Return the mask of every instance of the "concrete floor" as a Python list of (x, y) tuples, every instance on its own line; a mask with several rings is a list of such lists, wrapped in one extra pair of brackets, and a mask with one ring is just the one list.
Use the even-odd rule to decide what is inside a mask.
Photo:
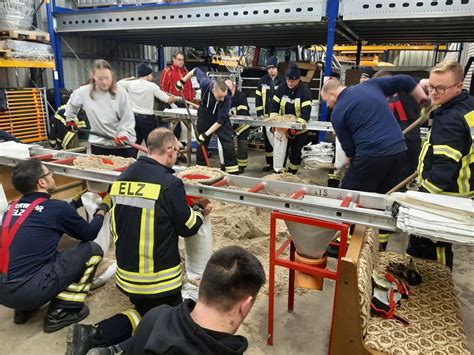
[[(268, 297), (262, 293), (258, 296), (257, 301), (247, 320), (240, 329), (239, 333), (249, 338), (248, 354), (322, 354), (328, 351), (329, 333), (334, 290), (334, 282), (326, 280), (323, 292), (313, 291), (301, 292), (295, 296), (295, 309), (291, 314), (286, 311), (286, 296), (277, 296), (276, 301), (274, 339), (274, 347), (266, 346)], [(52, 334), (42, 333), (42, 322), (45, 310), (44, 308), (35, 314), (27, 324), (18, 326), (12, 323), (12, 310), (0, 306), (0, 354), (64, 354), (66, 341), (66, 329)], [(474, 247), (455, 246), (455, 256), (453, 276), (465, 326), (471, 349), (474, 349)], [(89, 324), (124, 310), (128, 304), (127, 299), (118, 291), (111, 281), (106, 286), (91, 293), (87, 302), (92, 312), (85, 322)], [(251, 151), (249, 159), (250, 164), (245, 175), (258, 177), (262, 176), (261, 168), (264, 164), (263, 151)], [(406, 236), (399, 234), (393, 234), (390, 239), (388, 249), (403, 254), (406, 243)], [(315, 172), (302, 169), (299, 174), (304, 178), (310, 178), (324, 181), (324, 171)], [(215, 160), (217, 153), (212, 156), (213, 165), (217, 166)]]

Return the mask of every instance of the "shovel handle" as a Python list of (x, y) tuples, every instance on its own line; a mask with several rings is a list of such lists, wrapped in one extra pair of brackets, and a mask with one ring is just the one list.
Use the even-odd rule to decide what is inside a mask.
[[(196, 137), (200, 136), (199, 135), (195, 124), (192, 118), (192, 116), (186, 100), (185, 100), (183, 92), (181, 90), (181, 96), (184, 102), (185, 107), (188, 115), (189, 120), (190, 120)], [(207, 153), (206, 149), (204, 145), (200, 144), (201, 150), (207, 167), (211, 167), (211, 166)]]
[[(97, 132), (84, 129), (77, 129), (78, 132), (86, 133), (100, 137), (105, 139), (114, 140), (114, 137), (109, 136), (105, 134)], [(138, 144), (130, 142), (124, 139), (123, 143), (128, 146), (143, 152), (148, 153), (148, 149)]]

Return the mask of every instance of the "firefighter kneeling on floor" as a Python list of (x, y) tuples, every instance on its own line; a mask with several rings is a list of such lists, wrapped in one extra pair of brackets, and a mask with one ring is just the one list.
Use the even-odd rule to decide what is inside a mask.
[[(300, 79), (301, 73), (298, 67), (295, 63), (290, 63), (286, 72), (286, 83), (280, 85), (276, 91), (271, 104), (270, 117), (281, 115), (286, 115), (290, 114), (297, 116), (297, 123), (304, 125), (308, 122), (310, 118), (312, 99), (310, 89)], [(289, 162), (286, 171), (295, 175), (298, 170), (302, 159), (302, 148), (307, 144), (307, 130), (303, 128), (302, 130), (292, 129), (288, 130), (287, 135), (289, 140), (288, 145)]]
[[(21, 324), (27, 322), (34, 312), (50, 301), (44, 320), (43, 330), (48, 333), (57, 331), (69, 325), (80, 321), (88, 316), (90, 310), (84, 303), (98, 264), (104, 254), (99, 245), (91, 241), (96, 238), (102, 226), (104, 215), (110, 207), (106, 197), (89, 224), (76, 211), (72, 205), (64, 201), (51, 199), (49, 194), (55, 187), (53, 172), (48, 170), (37, 158), (19, 162), (12, 172), (12, 183), (16, 190), (24, 195), (13, 202), (3, 216), (1, 229), (0, 270), (0, 304), (14, 309), (14, 323)], [(63, 233), (82, 241), (77, 245), (60, 252), (56, 250)]]

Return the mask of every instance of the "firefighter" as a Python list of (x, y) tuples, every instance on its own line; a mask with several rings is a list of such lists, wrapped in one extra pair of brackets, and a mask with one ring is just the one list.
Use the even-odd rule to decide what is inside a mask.
[[(275, 56), (268, 57), (266, 68), (267, 68), (267, 74), (260, 78), (256, 91), (256, 109), (258, 117), (268, 118), (270, 114), (270, 110), (271, 102), (275, 93), (278, 88), (284, 81), (282, 77), (278, 73), (278, 67), (277, 69), (278, 62)], [(266, 172), (273, 170), (273, 134), (271, 131), (271, 127), (263, 127), (265, 148), (266, 165), (262, 170)]]
[(152, 82), (153, 78), (153, 71), (151, 67), (144, 63), (140, 63), (137, 68), (137, 75), (138, 79), (130, 78), (120, 80), (117, 84), (125, 89), (129, 95), (135, 119), (136, 143), (140, 144), (147, 139), (150, 132), (157, 127), (154, 112), (154, 106), (155, 98), (163, 102), (172, 104), (178, 100), (174, 97), (170, 96), (161, 90), (159, 86)]
[[(26, 323), (37, 309), (49, 302), (49, 306), (44, 319), (43, 330), (48, 333), (57, 331), (88, 316), (90, 310), (84, 303), (98, 264), (102, 257), (103, 252), (99, 245), (92, 241), (96, 238), (102, 226), (104, 215), (110, 207), (110, 199), (105, 198), (89, 224), (76, 211), (73, 204), (50, 198), (50, 192), (56, 187), (52, 172), (37, 159), (31, 159), (18, 163), (14, 168), (12, 174), (12, 183), (16, 190), (23, 195), (20, 199), (12, 203), (3, 216), (0, 243), (0, 304), (14, 309), (14, 323), (21, 324)], [(58, 243), (64, 233), (82, 242), (61, 252), (57, 251)]]
[[(402, 130), (404, 130), (420, 117), (420, 108), (412, 96), (403, 91), (388, 97), (389, 107), (393, 113)], [(406, 162), (401, 173), (400, 180), (402, 180), (409, 176), (417, 169), (418, 159), (421, 149), (421, 134), (420, 127), (416, 127), (404, 135), (407, 148)], [(393, 76), (391, 72), (386, 70), (379, 70), (374, 76), (374, 78), (387, 77)]]
[[(463, 87), (464, 74), (461, 65), (456, 62), (442, 62), (431, 70), (427, 87), (432, 104), (440, 106), (432, 112), (430, 117), (433, 121), (432, 127), (427, 138), (422, 147), (418, 167), (418, 180), (421, 185), (420, 190), (428, 193), (449, 195), (474, 199), (474, 148), (473, 144), (474, 136), (474, 100)], [(438, 261), (452, 269), (453, 263), (452, 243), (440, 242), (434, 242), (427, 238), (411, 235), (407, 251), (409, 255)]]
[[(286, 72), (286, 82), (279, 86), (273, 97), (270, 110), (270, 116), (293, 114), (297, 117), (297, 122), (304, 125), (308, 122), (310, 118), (312, 99), (310, 89), (300, 79), (301, 73), (298, 67), (295, 63), (290, 63)], [(289, 162), (286, 169), (288, 173), (296, 174), (302, 160), (301, 151), (304, 146), (307, 142), (307, 130), (304, 128), (300, 130), (291, 129), (287, 132), (288, 140), (288, 146)]]
[(111, 214), (111, 232), (115, 242), (117, 263), (116, 280), (117, 287), (129, 298), (134, 307), (94, 325), (75, 325), (69, 332), (67, 354), (86, 354), (90, 348), (110, 346), (124, 342), (130, 338), (144, 314), (154, 307), (164, 304), (175, 306), (181, 303), (182, 268), (178, 247), (178, 236), (189, 237), (196, 234), (203, 222), (204, 216), (209, 213), (212, 206), (208, 200), (201, 200), (190, 207), (187, 203), (183, 182), (174, 176), (172, 168), (176, 161), (180, 145), (173, 132), (165, 128), (157, 128), (150, 133), (147, 143), (149, 154), (142, 156), (133, 164), (112, 184), (110, 193), (113, 203)]
[[(331, 119), (336, 134), (347, 157), (348, 169), (342, 181), (341, 188), (345, 189), (370, 192), (385, 193), (400, 182), (400, 177), (405, 161), (407, 149), (401, 129), (395, 120), (387, 102), (386, 97), (402, 91), (409, 92), (419, 103), (425, 103), (428, 99), (422, 88), (414, 79), (407, 75), (397, 75), (392, 77), (372, 79), (347, 88), (337, 79), (328, 80), (324, 85), (321, 92), (321, 97), (327, 104), (329, 108), (333, 109)], [(388, 244), (388, 231), (381, 231), (379, 235), (381, 244), (383, 248)]]
[[(188, 80), (195, 75), (201, 87), (201, 101), (197, 116), (197, 135), (196, 140), (199, 145), (203, 145), (207, 148), (212, 135), (216, 133), (222, 146), (224, 158), (224, 163), (225, 171), (230, 174), (240, 174), (233, 142), (233, 129), (229, 118), (231, 107), (232, 93), (224, 81), (220, 80), (210, 80), (199, 68), (195, 68), (184, 77), (177, 82), (176, 87), (178, 90), (182, 90)], [(196, 156), (196, 165), (205, 165), (205, 161), (201, 149), (197, 149)]]
[[(243, 173), (248, 164), (248, 139), (250, 132), (250, 125), (246, 124), (240, 125), (237, 124), (233, 126), (234, 128), (235, 134), (237, 138), (237, 160), (239, 168), (239, 173)], [(247, 100), (245, 94), (236, 88), (234, 83), (230, 84), (232, 95), (232, 110), (231, 108), (232, 115), (245, 116), (250, 116), (249, 108)]]
[[(79, 137), (78, 132), (69, 125), (68, 125), (65, 117), (66, 107), (66, 103), (58, 108), (53, 117), (48, 137), (48, 142), (53, 148), (60, 149), (69, 149), (79, 147)], [(87, 122), (85, 113), (81, 108), (77, 114), (77, 116), (74, 120), (74, 126), (83, 129), (87, 129)]]

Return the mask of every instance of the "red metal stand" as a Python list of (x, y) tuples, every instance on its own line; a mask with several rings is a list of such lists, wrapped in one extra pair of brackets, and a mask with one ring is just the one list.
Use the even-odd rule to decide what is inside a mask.
[[(270, 254), (269, 277), (269, 298), (268, 321), (268, 332), (267, 345), (273, 345), (274, 316), (275, 278), (275, 266), (281, 266), (289, 269), (288, 302), (288, 313), (294, 310), (294, 292), (295, 270), (301, 271), (309, 274), (335, 280), (337, 289), (339, 277), (339, 268), (340, 260), (345, 254), (347, 247), (347, 239), (349, 231), (349, 225), (341, 223), (330, 222), (287, 214), (279, 212), (273, 211), (271, 215), (270, 234)], [(310, 225), (317, 227), (340, 231), (341, 236), (341, 240), (339, 248), (338, 261), (336, 271), (325, 269), (317, 268), (303, 263), (295, 262), (295, 256), (296, 250), (290, 236), (277, 250), (276, 241), (276, 223), (277, 219), (285, 220)], [(289, 246), (290, 248), (290, 255), (289, 260), (282, 259), (281, 256)], [(343, 201), (341, 206), (346, 207), (350, 201)], [(333, 316), (331, 322), (331, 333), (332, 331)]]

